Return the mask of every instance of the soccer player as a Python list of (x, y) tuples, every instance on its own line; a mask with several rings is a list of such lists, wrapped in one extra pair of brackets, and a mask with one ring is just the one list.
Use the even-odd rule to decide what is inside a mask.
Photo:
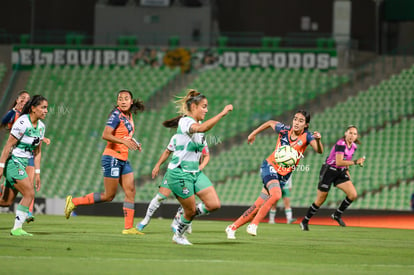
[[(298, 110), (294, 116), (292, 126), (288, 126), (280, 122), (271, 120), (264, 123), (252, 132), (248, 137), (247, 143), (252, 144), (255, 140), (256, 135), (268, 128), (273, 129), (277, 135), (277, 140), (275, 149), (268, 158), (264, 160), (260, 168), (263, 186), (261, 193), (253, 205), (248, 209), (232, 224), (227, 227), (225, 231), (228, 239), (236, 239), (235, 234), (237, 229), (248, 222), (251, 221), (247, 228), (247, 233), (253, 236), (257, 236), (257, 229), (259, 224), (268, 213), (271, 208), (281, 197), (281, 191), (291, 175), (294, 167), (283, 167), (276, 163), (274, 154), (279, 147), (284, 145), (288, 145), (295, 149), (301, 157), (309, 144), (316, 152), (321, 154), (323, 151), (323, 146), (321, 142), (321, 134), (318, 132), (311, 133), (308, 129), (310, 121), (310, 114), (303, 110)], [(295, 164), (298, 165), (300, 156)]]
[(331, 218), (338, 222), (339, 225), (345, 227), (346, 225), (342, 219), (342, 214), (357, 197), (357, 192), (350, 178), (349, 170), (349, 166), (354, 165), (358, 165), (362, 166), (365, 160), (365, 156), (355, 160), (351, 160), (357, 148), (357, 144), (359, 144), (357, 126), (352, 125), (347, 128), (343, 137), (336, 142), (321, 169), (316, 199), (312, 205), (309, 208), (306, 215), (303, 219), (300, 224), (302, 230), (307, 231), (309, 230), (309, 221), (312, 217), (319, 209), (321, 205), (325, 202), (332, 184), (343, 191), (346, 195), (346, 197), (331, 216)]
[[(204, 173), (200, 171), (199, 160), (201, 156), (201, 152), (206, 145), (204, 134), (212, 128), (226, 115), (233, 110), (233, 105), (228, 105), (218, 114), (206, 121), (201, 123), (203, 121), (208, 110), (208, 102), (206, 97), (202, 94), (194, 90), (189, 90), (186, 96), (179, 101), (180, 107), (180, 115), (170, 120), (164, 121), (163, 126), (170, 128), (177, 128), (176, 141), (176, 149), (173, 154), (172, 160), (169, 163), (167, 177), (167, 181), (170, 188), (183, 208), (183, 212), (177, 220), (178, 224), (172, 239), (176, 243), (182, 245), (192, 245), (187, 239), (184, 234), (191, 224), (191, 222), (196, 215), (205, 214), (220, 208), (220, 201), (212, 183)], [(200, 207), (196, 206), (195, 193), (203, 202)]]
[[(292, 175), (287, 181), (285, 185), (282, 189), (282, 197), (284, 205), (285, 210), (286, 222), (288, 224), (290, 224), (296, 221), (296, 218), (293, 218), (293, 214), (292, 209), (290, 205), (290, 194), (292, 186)], [(272, 207), (269, 212), (269, 224), (275, 224), (275, 218), (277, 210), (276, 205), (277, 207), (277, 201)]]
[[(169, 197), (171, 193), (171, 190), (168, 185), (167, 180), (167, 173), (165, 173), (164, 177), (161, 182), (158, 192), (152, 200), (151, 200), (146, 212), (144, 219), (140, 222), (136, 226), (139, 231), (143, 231), (143, 230), (149, 223), (153, 215), (157, 210), (160, 207), (161, 203)], [(171, 138), (167, 147), (160, 157), (158, 161), (155, 165), (152, 171), (152, 177), (153, 179), (158, 175), (161, 165), (167, 160), (171, 153), (175, 151), (176, 139), (176, 134)], [(201, 162), (199, 168), (201, 172), (209, 161), (209, 155), (208, 146), (204, 146), (202, 153), (202, 157), (199, 162)], [(188, 227), (187, 232), (189, 232), (192, 230)]]
[[(5, 114), (1, 120), (1, 128), (5, 128), (11, 130), (13, 125), (17, 120), (21, 114), (22, 110), (24, 106), (30, 99), (29, 93), (25, 90), (19, 92), (17, 97), (13, 105), (7, 113)], [(35, 176), (34, 159), (30, 158), (26, 167), (26, 172), (28, 176), (31, 183), (35, 184), (34, 179)], [(33, 200), (29, 208), (29, 213), (25, 221), (28, 223), (35, 221), (35, 217), (33, 216), (34, 200)], [(50, 139), (44, 137), (42, 143), (50, 144)], [(4, 186), (2, 185), (0, 188), (0, 198), (2, 194)], [(35, 186), (37, 192), (40, 191), (40, 186)], [(4, 200), (10, 202), (10, 206), (13, 202), (7, 198)]]
[(133, 136), (135, 129), (132, 115), (144, 110), (143, 102), (138, 99), (133, 99), (132, 93), (127, 90), (120, 90), (117, 96), (117, 106), (111, 111), (102, 135), (102, 138), (108, 142), (102, 156), (101, 161), (104, 178), (104, 183), (105, 191), (102, 193), (97, 192), (91, 193), (81, 197), (72, 198), (72, 195), (67, 196), (64, 212), (68, 220), (73, 210), (79, 205), (89, 205), (104, 202), (109, 202), (113, 200), (116, 194), (118, 182), (124, 191), (125, 195), (123, 206), (125, 228), (121, 234), (143, 234), (136, 229), (133, 225), (133, 221), (135, 212), (135, 195), (136, 193), (134, 181), (133, 171), (128, 160), (128, 150), (137, 151), (141, 151), (141, 144), (134, 139)]
[(30, 100), (30, 96), (28, 92), (24, 90), (19, 92), (17, 97), (13, 105), (10, 109), (3, 117), (1, 121), (1, 126), (6, 128), (10, 130), (12, 127), (14, 123), (18, 118), (20, 115), (25, 104)]
[[(41, 120), (44, 119), (48, 111), (47, 109), (48, 105), (47, 99), (40, 95), (36, 95), (25, 104), (18, 119), (12, 126), (9, 137), (3, 150), (0, 157), (0, 176), (5, 175), (4, 193), (0, 201), (0, 206), (10, 206), (19, 191), (23, 196), (16, 209), (16, 216), (14, 226), (10, 233), (12, 236), (32, 236), (32, 234), (28, 233), (21, 228), (28, 215), (29, 211), (29, 207), (34, 198), (34, 191), (33, 184), (29, 179), (26, 169), (30, 158), (34, 157), (35, 177), (36, 187), (40, 189), (40, 172), (41, 150), (41, 145), (45, 132), (45, 126)], [(12, 156), (9, 157), (10, 151)]]

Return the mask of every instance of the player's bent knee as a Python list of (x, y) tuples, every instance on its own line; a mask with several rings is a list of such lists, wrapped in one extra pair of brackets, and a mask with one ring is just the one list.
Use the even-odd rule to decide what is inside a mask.
[(216, 203), (215, 203), (211, 205), (210, 204), (208, 208), (206, 205), (206, 209), (210, 212), (217, 210), (221, 208), (221, 206), (220, 202)]
[(106, 202), (110, 202), (114, 200), (113, 199), (115, 198), (115, 195), (108, 195), (104, 194), (102, 197), (102, 201)]
[(348, 198), (353, 201), (357, 199), (357, 197), (358, 197), (356, 192), (350, 194), (349, 193)]

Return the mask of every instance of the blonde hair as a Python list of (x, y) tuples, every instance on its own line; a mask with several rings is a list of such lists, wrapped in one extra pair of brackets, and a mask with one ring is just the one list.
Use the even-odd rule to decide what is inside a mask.
[(186, 96), (182, 97), (176, 97), (178, 98), (175, 102), (177, 105), (178, 112), (178, 116), (163, 122), (163, 125), (168, 128), (175, 128), (178, 126), (178, 122), (180, 118), (186, 115), (188, 115), (191, 111), (191, 104), (194, 103), (198, 105), (201, 100), (206, 98), (204, 95), (194, 89), (189, 89)]
[(177, 104), (178, 114), (183, 115), (188, 115), (191, 110), (190, 111), (191, 101), (193, 100), (189, 100), (202, 94), (194, 89), (190, 89), (188, 90), (187, 91), (187, 95), (183, 97), (177, 97), (178, 99), (174, 102)]

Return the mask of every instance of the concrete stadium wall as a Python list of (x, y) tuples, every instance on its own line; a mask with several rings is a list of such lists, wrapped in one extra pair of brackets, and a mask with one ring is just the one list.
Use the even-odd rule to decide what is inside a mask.
[[(186, 45), (207, 45), (210, 43), (211, 21), (211, 7), (207, 6), (194, 8), (190, 8), (178, 6), (174, 6), (166, 8), (150, 8), (137, 6), (133, 7), (123, 7), (103, 5), (97, 4), (95, 8), (94, 41), (94, 45), (111, 44), (116, 44), (117, 38), (122, 35), (132, 35), (136, 36), (140, 45), (167, 45), (169, 36), (179, 36), (181, 44)], [(194, 41), (194, 35), (199, 35), (203, 41)]]

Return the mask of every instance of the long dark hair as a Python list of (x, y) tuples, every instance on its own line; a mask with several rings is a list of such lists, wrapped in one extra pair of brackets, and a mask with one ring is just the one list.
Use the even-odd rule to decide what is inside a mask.
[(22, 110), (21, 115), (25, 114), (29, 114), (31, 111), (32, 107), (35, 107), (40, 105), (43, 101), (47, 101), (47, 99), (41, 95), (34, 95), (24, 106)]
[(309, 122), (310, 124), (311, 117), (310, 113), (304, 110), (297, 110), (295, 114), (299, 113), (303, 115), (305, 118), (305, 122), (306, 124), (307, 122), (308, 126), (303, 129), (307, 130), (309, 128)]
[(20, 96), (24, 94), (28, 94), (30, 96), (29, 92), (25, 90), (23, 90), (18, 93), (16, 98), (14, 102), (10, 107), (9, 110), (13, 108), (17, 105), (17, 101)]
[(164, 127), (171, 128), (176, 128), (178, 127), (178, 123), (181, 118), (186, 115), (191, 111), (191, 104), (194, 103), (197, 105), (204, 99), (206, 99), (206, 97), (202, 94), (194, 89), (189, 89), (187, 95), (184, 97), (180, 98), (176, 101), (179, 115), (175, 117), (165, 121), (162, 123)]
[[(349, 125), (346, 129), (346, 131), (345, 132), (352, 128), (355, 128), (358, 132), (358, 128), (354, 125)], [(354, 143), (359, 144), (361, 144), (361, 141), (357, 138), (354, 142)], [(345, 133), (342, 138), (345, 140), (346, 136), (345, 135)]]
[[(137, 112), (141, 112), (144, 111), (145, 107), (143, 101), (139, 99), (134, 99), (133, 96), (132, 92), (128, 90), (124, 89), (118, 92), (117, 97), (119, 97), (120, 93), (125, 92), (129, 94), (133, 102), (130, 109), (130, 112), (136, 114)], [(117, 107), (116, 105), (114, 109)]]
[[(9, 107), (7, 112), (8, 112), (12, 109), (17, 105), (17, 101), (20, 96), (24, 94), (28, 94), (30, 96), (28, 92), (25, 90), (23, 90), (18, 93), (16, 98), (12, 105)], [(0, 128), (3, 128), (7, 126), (9, 124), (7, 123), (1, 123), (0, 126)]]

